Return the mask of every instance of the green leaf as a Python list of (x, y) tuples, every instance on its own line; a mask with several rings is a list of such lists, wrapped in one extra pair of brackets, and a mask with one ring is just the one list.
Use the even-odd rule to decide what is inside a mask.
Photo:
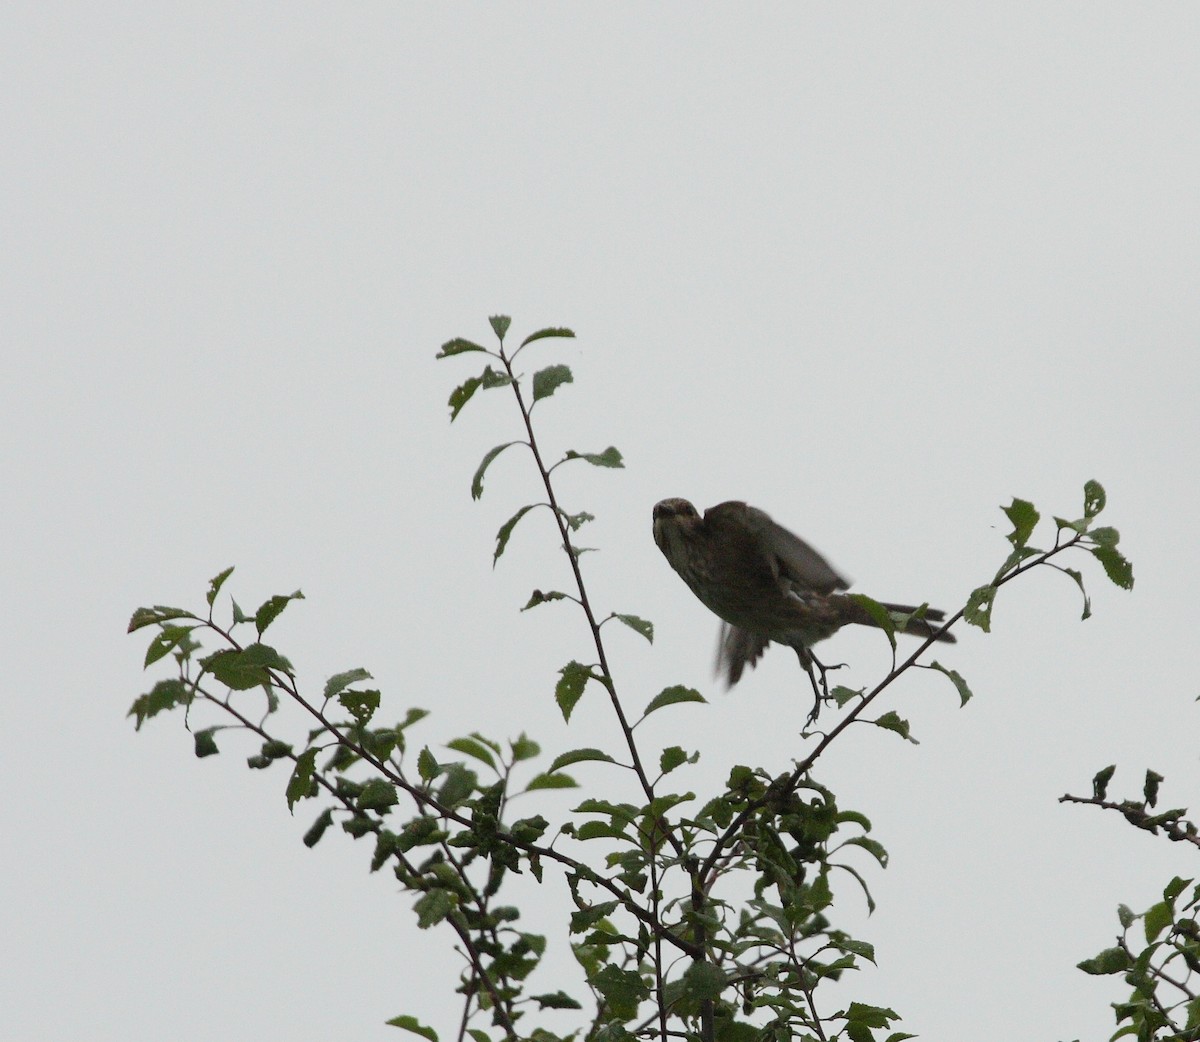
[(595, 516), (589, 512), (583, 511), (572, 515), (560, 510), (560, 513), (572, 531), (577, 531), (582, 525), (595, 519)]
[(845, 595), (851, 600), (863, 608), (878, 628), (882, 629), (885, 633), (893, 650), (896, 648), (895, 635), (895, 621), (888, 610), (881, 604), (868, 596), (856, 593)]
[(211, 579), (206, 597), (208, 605), (212, 606), (222, 586), (234, 570), (234, 566), (230, 566)]
[(496, 763), (491, 751), (480, 741), (472, 737), (461, 737), (447, 743), (447, 747), (454, 750), (479, 760), (495, 770)]
[(414, 1017), (405, 1015), (392, 1018), (385, 1023), (389, 1026), (394, 1026), (422, 1036), (432, 1042), (438, 1042), (438, 1036), (435, 1030), (421, 1024)]
[(1031, 502), (1014, 497), (1010, 506), (1001, 508), (1013, 525), (1013, 530), (1007, 537), (1015, 549), (1025, 547), (1040, 517), (1039, 513)]
[(503, 315), (489, 316), (489, 322), (497, 338), (502, 342), (506, 335), (511, 323), (511, 317)]
[(514, 763), (531, 759), (540, 754), (540, 747), (538, 743), (530, 739), (523, 732), (518, 738), (509, 742), (512, 755), (512, 759)]
[(615, 468), (623, 468), (623, 463), (621, 455), (615, 447), (610, 446), (600, 454), (580, 453), (569, 449), (564, 456), (564, 460), (582, 459), (596, 466)]
[(720, 967), (706, 961), (693, 961), (683, 975), (685, 994), (697, 1001), (705, 1001), (717, 999), (726, 986), (726, 974)]
[(398, 794), (394, 785), (380, 778), (372, 778), (365, 784), (356, 804), (356, 808), (363, 812), (371, 810), (383, 812), (398, 803)]
[(435, 357), (439, 359), (469, 352), (486, 352), (485, 348), (468, 340), (461, 338), (455, 338), (444, 343)]
[(435, 777), (440, 769), (439, 765), (428, 747), (424, 747), (418, 755), (418, 773), (422, 780), (427, 783)]
[(1173, 922), (1174, 916), (1173, 909), (1170, 903), (1163, 901), (1155, 904), (1144, 913), (1144, 921), (1145, 939), (1147, 944), (1153, 943), (1162, 932)]
[(653, 624), (635, 615), (619, 613), (614, 613), (613, 617), (617, 619), (637, 632), (647, 639), (649, 643), (653, 643)]
[(1089, 480), (1084, 486), (1084, 513), (1087, 518), (1093, 518), (1103, 511), (1106, 504), (1106, 495), (1102, 486), (1094, 480)]
[(482, 390), (487, 390), (511, 385), (515, 381), (507, 373), (495, 370), (490, 365), (488, 365), (480, 376), (481, 386)]
[(1077, 964), (1077, 968), (1090, 975), (1106, 975), (1126, 972), (1132, 966), (1132, 962), (1128, 954), (1122, 948), (1115, 947), (1106, 949), (1090, 959), (1085, 960)]
[(341, 706), (354, 717), (359, 726), (365, 726), (371, 719), (379, 707), (382, 693), (378, 690), (362, 690), (354, 689), (342, 692), (338, 696), (338, 701)]
[(139, 608), (133, 614), (127, 628), (127, 634), (149, 625), (153, 625), (179, 618), (193, 619), (202, 622), (192, 613), (181, 609), (159, 606), (155, 606), (151, 608)]
[(363, 680), (373, 679), (372, 675), (361, 667), (333, 675), (327, 680), (324, 690), (324, 699), (327, 701), (335, 697), (351, 684)]
[(286, 788), (286, 794), (289, 812), (300, 799), (311, 797), (315, 767), (315, 762), (318, 750), (315, 746), (306, 750), (297, 757), (294, 767)]
[(535, 373), (533, 377), (533, 402), (549, 397), (563, 384), (573, 382), (573, 376), (568, 366), (559, 364), (548, 367)]
[(163, 711), (182, 705), (190, 704), (192, 697), (191, 688), (178, 678), (173, 678), (156, 683), (151, 691), (138, 697), (133, 703), (127, 716), (136, 716), (135, 730), (140, 730), (143, 722)]
[(524, 791), (533, 791), (547, 789), (555, 789), (578, 788), (578, 783), (567, 774), (544, 772), (535, 776), (526, 787)]
[(194, 734), (195, 744), (195, 755), (199, 758), (217, 754), (219, 750), (216, 744), (213, 734), (217, 728), (213, 727), (204, 730), (198, 731)]
[(254, 643), (241, 650), (221, 649), (201, 661), (202, 667), (221, 683), (234, 690), (248, 690), (258, 686), (271, 686), (270, 670), (277, 670), (291, 676), (293, 666), (273, 648), (267, 645)]
[(442, 889), (436, 889), (423, 894), (414, 904), (414, 910), (417, 915), (419, 929), (427, 929), (444, 920), (457, 906), (458, 902), (454, 894)]
[(520, 347), (524, 347), (528, 344), (540, 339), (552, 337), (570, 338), (574, 338), (575, 334), (572, 330), (561, 327), (552, 327), (539, 330), (526, 337), (522, 342)]
[(947, 676), (957, 689), (960, 699), (960, 707), (965, 705), (973, 695), (963, 677), (956, 671), (943, 666), (938, 661), (932, 661), (928, 668), (938, 671)]
[(552, 591), (544, 592), (540, 590), (534, 590), (531, 595), (529, 600), (520, 610), (525, 611), (540, 604), (563, 599), (568, 599), (568, 595), (558, 591)]
[(1107, 795), (1107, 787), (1116, 770), (1116, 765), (1114, 764), (1103, 769), (1096, 774), (1093, 779), (1093, 785), (1094, 799), (1101, 800), (1105, 800)]
[(584, 1008), (575, 999), (560, 990), (554, 993), (528, 996), (533, 1001), (539, 1004), (539, 1009), (580, 1009)]
[(303, 837), (303, 842), (306, 847), (313, 848), (322, 837), (333, 821), (331, 809), (326, 808), (318, 817)]
[(451, 411), (451, 423), (455, 420), (467, 402), (471, 399), (482, 383), (482, 377), (471, 377), (452, 391), (448, 400)]
[(1090, 598), (1086, 590), (1082, 574), (1077, 570), (1065, 567), (1061, 570), (1075, 581), (1083, 596), (1084, 604), (1081, 620), (1087, 620), (1091, 615), (1091, 609)]
[(255, 615), (255, 622), (258, 634), (260, 638), (264, 632), (286, 607), (291, 600), (305, 599), (303, 593), (298, 590), (290, 595), (275, 595), (262, 604), (258, 609)]
[(969, 624), (977, 626), (985, 632), (990, 632), (991, 615), (994, 601), (997, 591), (996, 586), (987, 585), (978, 588), (971, 593), (964, 611), (964, 618)]
[(997, 583), (1017, 565), (1041, 552), (1035, 548), (1027, 546), (1014, 548), (997, 571), (993, 581)]
[(555, 698), (565, 721), (569, 723), (571, 713), (582, 695), (587, 682), (593, 675), (590, 668), (573, 660), (560, 670), (560, 680), (556, 683)]
[(688, 761), (689, 757), (685, 750), (678, 746), (673, 746), (664, 749), (660, 757), (660, 769), (663, 775), (667, 774)]
[(624, 970), (614, 965), (610, 964), (605, 966), (588, 981), (600, 992), (612, 1013), (621, 1020), (632, 1020), (637, 1014), (638, 1005), (649, 997), (649, 987), (636, 970)]
[(1133, 589), (1134, 581), (1131, 564), (1115, 547), (1104, 545), (1092, 547), (1091, 553), (1102, 565), (1108, 578), (1116, 585), (1125, 590)]
[(476, 774), (459, 763), (453, 763), (444, 767), (445, 779), (438, 794), (438, 798), (442, 804), (452, 807), (457, 806), (472, 795), (478, 787), (478, 778)]
[(669, 705), (690, 702), (697, 702), (707, 704), (705, 699), (694, 689), (679, 685), (674, 685), (663, 690), (649, 702), (642, 714), (645, 717), (656, 711)]
[(519, 509), (509, 520), (504, 523), (498, 531), (496, 537), (497, 543), (493, 559), (493, 566), (503, 553), (515, 527), (522, 517), (539, 504), (528, 504)]
[(199, 646), (190, 640), (190, 635), (196, 627), (192, 626), (179, 626), (167, 624), (162, 624), (160, 631), (152, 639), (148, 647), (144, 661), (144, 668), (161, 659), (177, 647), (182, 645), (186, 647), (195, 648)]
[(830, 697), (838, 708), (842, 708), (851, 700), (855, 697), (862, 696), (864, 689), (851, 689), (845, 686), (837, 685), (830, 693)]
[(590, 748), (581, 748), (562, 753), (554, 759), (547, 772), (551, 774), (575, 763), (589, 761), (596, 761), (612, 763), (616, 762), (610, 755), (598, 749)]
[(909, 722), (903, 719), (894, 711), (889, 711), (872, 722), (881, 728), (892, 731), (914, 744), (920, 744), (917, 740), (911, 736)]
[(471, 485), (471, 495), (474, 500), (480, 499), (483, 492), (483, 477), (487, 469), (494, 460), (505, 450), (518, 442), (514, 441), (495, 446), (485, 454), (473, 477)]
[(1163, 776), (1152, 770), (1147, 770), (1144, 783), (1143, 793), (1146, 804), (1150, 807), (1154, 807), (1157, 802), (1159, 787), (1164, 779)]
[(1119, 531), (1115, 528), (1108, 526), (1101, 526), (1090, 531), (1089, 538), (1098, 545), (1114, 547), (1118, 545), (1120, 538)]

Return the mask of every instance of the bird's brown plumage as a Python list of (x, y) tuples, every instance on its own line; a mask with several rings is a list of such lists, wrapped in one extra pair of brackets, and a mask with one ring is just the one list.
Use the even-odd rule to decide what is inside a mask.
[[(688, 500), (670, 497), (654, 505), (654, 539), (666, 558), (697, 597), (722, 620), (717, 666), (731, 686), (737, 683), (747, 665), (753, 667), (771, 641), (794, 647), (804, 667), (811, 672), (811, 647), (847, 624), (879, 625), (864, 606), (839, 592), (850, 585), (817, 551), (760, 510), (739, 501), (723, 502), (706, 510), (702, 518)], [(953, 642), (953, 634), (938, 634), (936, 625), (945, 613), (927, 608), (923, 618), (910, 620), (906, 633)], [(916, 607), (884, 603), (886, 610), (897, 615), (910, 615)]]

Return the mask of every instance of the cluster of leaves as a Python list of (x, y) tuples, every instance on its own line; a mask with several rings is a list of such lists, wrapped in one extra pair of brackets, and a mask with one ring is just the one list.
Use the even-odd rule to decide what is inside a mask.
[[(1162, 899), (1138, 915), (1125, 905), (1118, 906), (1117, 914), (1121, 930), (1113, 946), (1078, 964), (1080, 969), (1092, 975), (1121, 975), (1132, 990), (1129, 1000), (1112, 1004), (1119, 1027), (1111, 1039), (1130, 1036), (1142, 1041), (1196, 1042), (1200, 1034), (1200, 884), (1176, 876), (1163, 888)], [(1200, 849), (1200, 831), (1182, 807), (1154, 813), (1163, 776), (1147, 770), (1141, 800), (1109, 801), (1106, 791), (1116, 768), (1110, 765), (1094, 776), (1092, 797), (1063, 795), (1061, 802), (1088, 804), (1120, 813), (1130, 825), (1153, 834)]]
[[(956, 671), (920, 660), (932, 636), (869, 691), (838, 688), (830, 696), (843, 712), (838, 722), (782, 774), (759, 766), (735, 766), (722, 790), (703, 799), (676, 782), (701, 754), (678, 746), (647, 750), (635, 730), (650, 714), (705, 702), (700, 692), (681, 686), (667, 687), (635, 715), (609, 669), (605, 626), (614, 620), (653, 641), (652, 623), (628, 612), (597, 613), (589, 598), (574, 534), (594, 516), (561, 506), (552, 477), (558, 467), (579, 460), (604, 469), (623, 466), (619, 451), (565, 451), (548, 464), (533, 431), (534, 408), (574, 380), (568, 366), (554, 363), (526, 377), (513, 364), (534, 343), (573, 336), (564, 328), (542, 329), (507, 349), (508, 317), (491, 318), (497, 349), (456, 338), (443, 345), (438, 358), (485, 355), (485, 368), (456, 387), (449, 400), (452, 421), (480, 391), (507, 387), (517, 407), (523, 434), (487, 451), (473, 476), (470, 493), (479, 499), (488, 467), (508, 448), (523, 447), (538, 473), (546, 498), (519, 508), (497, 531), (493, 563), (503, 555), (515, 528), (528, 513), (543, 508), (552, 519), (570, 572), (566, 590), (534, 590), (522, 610), (558, 602), (575, 604), (586, 621), (590, 650), (562, 666), (553, 696), (566, 722), (589, 692), (606, 700), (612, 715), (611, 739), (561, 752), (540, 773), (531, 766), (541, 750), (527, 735), (501, 742), (476, 732), (445, 743), (448, 753), (411, 742), (425, 711), (412, 708), (397, 722), (381, 722), (382, 697), (359, 667), (331, 675), (318, 698), (304, 693), (287, 658), (264, 640), (267, 630), (300, 593), (270, 598), (251, 616), (232, 602), (229, 621), (217, 618), (218, 599), (232, 568), (211, 580), (204, 613), (160, 606), (135, 611), (129, 630), (153, 629), (146, 666), (172, 658), (176, 671), (133, 702), (137, 725), (167, 710), (214, 709), (220, 722), (193, 731), (197, 756), (213, 755), (222, 730), (249, 732), (260, 745), (247, 761), (255, 770), (286, 763), (288, 808), (313, 798), (326, 803), (303, 838), (311, 847), (333, 826), (372, 844), (371, 871), (389, 869), (412, 897), (419, 928), (449, 927), (462, 957), (460, 1031), (475, 1039), (681, 1037), (701, 1040), (802, 1039), (901, 1040), (893, 1010), (857, 1001), (834, 1007), (819, 987), (874, 959), (871, 946), (833, 925), (835, 880), (851, 880), (873, 904), (860, 864), (886, 866), (887, 856), (864, 815), (846, 808), (811, 773), (822, 752), (853, 722), (868, 722), (910, 738), (908, 724), (890, 711), (871, 721), (862, 714), (905, 671), (920, 665), (948, 675), (965, 703), (971, 692)], [(1086, 488), (1084, 518), (1057, 524), (1060, 538), (1045, 552), (1028, 546), (1038, 512), (1022, 499), (1009, 506), (1012, 552), (994, 579), (944, 625), (966, 620), (986, 630), (998, 588), (1077, 545), (1091, 549), (1110, 577), (1126, 587), (1133, 577), (1116, 549), (1116, 531), (1091, 524), (1104, 506), (1103, 490), (1093, 482)], [(575, 957), (577, 977), (562, 990), (536, 991), (529, 983), (548, 948), (547, 936), (524, 929), (510, 884), (517, 875), (564, 886), (575, 907), (561, 939)], [(553, 826), (541, 813), (514, 818), (509, 807), (516, 794), (577, 787), (567, 768), (587, 760), (611, 765), (622, 796), (589, 795)], [(303, 741), (287, 740), (275, 731), (277, 713), (284, 704), (298, 708), (310, 725)], [(432, 1040), (437, 1034), (407, 1013), (389, 1022)], [(586, 1008), (588, 1020), (555, 1030), (560, 1011)], [(889, 641), (903, 624), (877, 605)]]

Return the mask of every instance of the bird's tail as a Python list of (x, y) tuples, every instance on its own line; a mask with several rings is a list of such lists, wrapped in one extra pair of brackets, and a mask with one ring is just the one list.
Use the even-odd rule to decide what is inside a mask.
[[(910, 619), (902, 632), (923, 639), (934, 637), (938, 642), (955, 643), (957, 638), (950, 632), (938, 633), (945, 618), (945, 611), (930, 608), (926, 605), (921, 616)], [(895, 616), (909, 616), (918, 611), (920, 606), (901, 605), (890, 603), (881, 604), (894, 618), (897, 624), (900, 620)], [(868, 625), (878, 625), (864, 610), (864, 618), (857, 620)]]

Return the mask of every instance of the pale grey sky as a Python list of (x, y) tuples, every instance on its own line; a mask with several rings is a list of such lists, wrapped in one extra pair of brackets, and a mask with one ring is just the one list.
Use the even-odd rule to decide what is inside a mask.
[[(961, 712), (950, 686), (917, 677), (889, 704), (910, 718), (921, 746), (864, 730), (833, 749), (819, 776), (872, 821), (893, 865), (872, 879), (880, 910), (865, 922), (851, 893), (842, 912), (881, 963), (854, 983), (927, 1039), (1107, 1038), (1121, 989), (1072, 967), (1112, 941), (1117, 903), (1146, 908), (1173, 874), (1196, 876), (1196, 858), (1056, 798), (1117, 760), (1116, 795), (1136, 794), (1147, 765), (1166, 773), (1165, 804), (1200, 807), (1192, 604), (1200, 579), (1195, 543), (1200, 261), (1200, 12), (1193, 4), (608, 5), (209, 4), (9, 5), (0, 37), (2, 442), (4, 754), (0, 1000), (13, 1039), (395, 1039), (384, 1019), (408, 1011), (448, 1033), (456, 1016), (446, 935), (419, 932), (393, 881), (367, 875), (368, 851), (332, 833), (313, 853), (299, 842), (317, 807), (286, 815), (283, 772), (250, 773), (232, 736), (218, 758), (196, 761), (180, 718), (157, 719), (136, 737), (123, 713), (156, 676), (140, 672), (145, 640), (123, 636), (132, 609), (148, 602), (199, 606), (209, 577), (236, 563), (228, 588), (244, 606), (301, 586), (306, 594), (272, 633), (310, 687), (354, 665), (375, 673), (392, 716), (415, 704), (435, 710), (419, 735), (435, 745), (474, 728), (500, 737), (527, 728), (548, 752), (617, 739), (598, 699), (564, 729), (551, 700), (557, 668), (587, 650), (581, 622), (556, 606), (518, 615), (530, 589), (566, 583), (543, 519), (528, 518), (493, 573), (493, 532), (534, 490), (532, 470), (513, 452), (496, 462), (480, 504), (467, 492), (474, 467), (490, 445), (518, 436), (510, 403), (493, 392), (448, 426), (446, 396), (474, 367), (433, 355), (453, 335), (488, 340), (487, 314), (511, 313), (515, 332), (568, 324), (580, 339), (530, 349), (528, 368), (563, 360), (577, 380), (538, 410), (548, 446), (624, 452), (627, 470), (562, 472), (566, 500), (595, 514), (586, 569), (600, 606), (654, 619), (656, 644), (613, 633), (614, 670), (636, 705), (676, 681), (710, 692), (712, 707), (671, 716), (660, 737), (702, 751), (697, 788), (744, 760), (782, 769), (801, 752), (804, 680), (780, 649), (728, 697), (710, 679), (716, 624), (667, 567), (649, 536), (657, 498), (749, 499), (807, 538), (872, 596), (956, 607), (1004, 558), (1002, 504), (1018, 494), (1050, 513), (1076, 513), (1086, 478), (1103, 481), (1138, 582), (1126, 595), (1089, 570), (1097, 617), (1081, 624), (1074, 587), (1050, 573), (1003, 592), (989, 639), (972, 631), (940, 659), (963, 672), (978, 696)], [(865, 684), (887, 665), (879, 639), (846, 633), (828, 645)]]

